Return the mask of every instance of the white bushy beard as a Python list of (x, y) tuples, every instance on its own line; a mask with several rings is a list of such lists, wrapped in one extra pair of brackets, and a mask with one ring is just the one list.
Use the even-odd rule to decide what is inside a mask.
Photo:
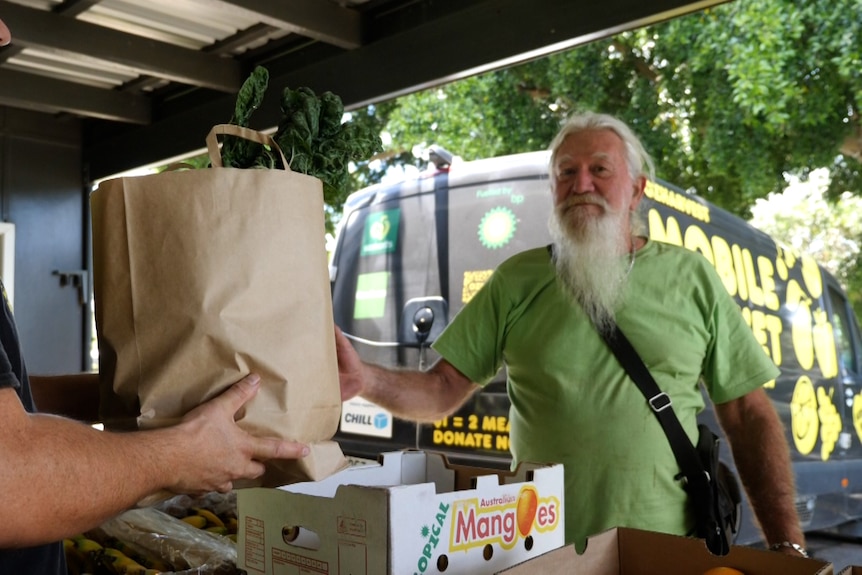
[[(624, 229), (624, 217), (628, 208), (613, 213), (601, 197), (576, 196), (557, 206), (549, 222), (549, 228), (554, 243), (555, 265), (558, 278), (565, 292), (582, 307), (602, 333), (610, 333), (615, 324), (615, 314), (622, 301), (630, 264), (630, 257), (620, 257), (628, 252), (628, 231)], [(604, 212), (598, 216), (584, 213), (584, 209), (571, 207), (580, 203), (593, 203), (604, 207)]]

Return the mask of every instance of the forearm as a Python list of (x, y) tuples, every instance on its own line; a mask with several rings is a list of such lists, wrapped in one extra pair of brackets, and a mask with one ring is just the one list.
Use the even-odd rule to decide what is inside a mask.
[(459, 408), (479, 387), (444, 359), (437, 361), (428, 371), (394, 370), (363, 362), (351, 344), (337, 326), (335, 333), (342, 401), (346, 401), (358, 395), (387, 409), (399, 418), (423, 422), (433, 422), (450, 414)]
[(49, 415), (28, 416), (29, 422), (21, 427), (16, 441), (8, 442), (0, 477), (4, 486), (4, 504), (0, 510), (0, 521), (4, 527), (0, 532), (0, 547), (29, 545), (55, 540), (95, 527), (107, 519), (130, 507), (154, 491), (154, 486), (168, 486), (171, 463), (177, 461), (170, 453), (171, 447), (170, 433), (157, 432), (129, 434), (116, 434), (98, 431), (84, 424)]
[(362, 393), (363, 397), (387, 409), (399, 418), (423, 422), (433, 422), (449, 415), (460, 407), (478, 388), (446, 362), (440, 362), (426, 372), (393, 370), (369, 364), (363, 365), (365, 386)]
[(724, 412), (719, 411), (720, 420), (731, 445), (733, 456), (751, 505), (766, 541), (769, 545), (784, 541), (788, 541), (804, 545), (804, 539), (795, 505), (795, 486), (789, 450), (782, 425), (768, 398), (764, 394), (744, 409), (736, 411)]
[(259, 391), (260, 377), (250, 374), (217, 396), (186, 413), (178, 424), (156, 430), (119, 433), (98, 431), (88, 425), (52, 415), (26, 413), (14, 389), (0, 388), (0, 481), (4, 499), (0, 511), (0, 548), (31, 545), (52, 541), (89, 529), (151, 495), (164, 490), (175, 493), (202, 494), (212, 491), (229, 492), (235, 480), (259, 478), (265, 471), (265, 462), (274, 459), (297, 459), (309, 454), (308, 447), (301, 443), (273, 437), (258, 437), (239, 427), (235, 419), (238, 412)]

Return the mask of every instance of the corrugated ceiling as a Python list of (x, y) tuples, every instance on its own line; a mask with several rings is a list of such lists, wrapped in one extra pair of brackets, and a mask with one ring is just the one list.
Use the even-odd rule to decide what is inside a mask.
[[(199, 148), (208, 126), (229, 120), (236, 91), (256, 64), (270, 69), (272, 86), (310, 86), (318, 92), (328, 90), (340, 95), (348, 108), (379, 101), (474, 73), (519, 62), (603, 36), (718, 4), (721, 0), (340, 0), (0, 0), (0, 16), (12, 31), (13, 43), (0, 49), (0, 105), (58, 115), (83, 123), (86, 161), (94, 179)], [(277, 94), (255, 114), (263, 129), (277, 123)]]

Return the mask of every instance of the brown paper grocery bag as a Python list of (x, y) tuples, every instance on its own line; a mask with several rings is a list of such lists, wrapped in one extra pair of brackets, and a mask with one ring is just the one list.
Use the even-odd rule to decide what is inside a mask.
[(252, 371), (262, 377), (261, 389), (238, 416), (239, 425), (251, 433), (307, 442), (312, 453), (301, 461), (269, 462), (264, 478), (249, 485), (274, 486), (298, 481), (322, 479), (348, 465), (337, 443), (331, 441), (339, 422), (341, 406), (325, 239), (323, 195), (321, 180), (287, 170), (222, 168), (216, 134), (229, 133), (276, 146), (268, 136), (232, 125), (216, 126), (207, 138), (213, 168), (175, 171), (140, 177), (122, 177), (103, 182), (91, 196), (93, 232), (95, 313), (100, 354), (101, 414), (107, 429), (162, 427), (174, 423), (197, 404), (212, 398)]

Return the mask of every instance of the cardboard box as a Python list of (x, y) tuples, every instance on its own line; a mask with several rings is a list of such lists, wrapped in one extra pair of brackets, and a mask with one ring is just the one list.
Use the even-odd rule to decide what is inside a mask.
[(837, 575), (862, 575), (862, 566), (848, 566), (841, 570)]
[(506, 575), (570, 575), (666, 575), (671, 574), (702, 575), (709, 569), (722, 566), (734, 568), (748, 575), (833, 575), (833, 567), (831, 563), (741, 546), (733, 546), (729, 554), (722, 557), (711, 555), (702, 540), (627, 528), (616, 528), (588, 538), (586, 549), (581, 556), (576, 553), (574, 546), (568, 545), (539, 557), (500, 572)]
[(564, 545), (563, 490), (563, 466), (522, 464), (515, 472), (452, 465), (440, 454), (417, 451), (383, 453), (379, 464), (351, 467), (320, 481), (293, 484), (276, 489), (257, 488), (238, 490), (239, 537), (237, 566), (250, 574), (279, 574), (396, 575), (432, 573), (488, 575)]

